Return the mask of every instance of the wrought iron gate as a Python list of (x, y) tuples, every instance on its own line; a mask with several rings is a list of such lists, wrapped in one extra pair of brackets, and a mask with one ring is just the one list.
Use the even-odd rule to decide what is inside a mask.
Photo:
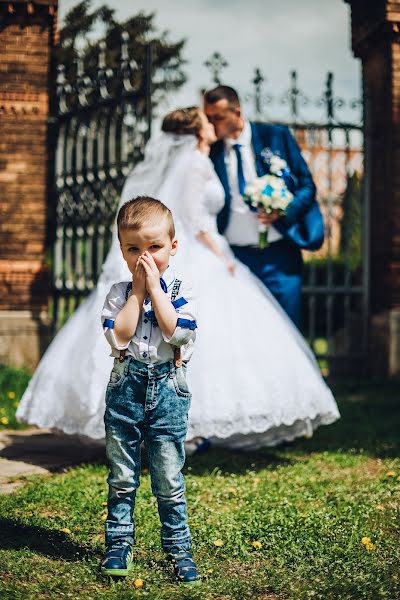
[[(58, 66), (54, 137), (55, 142), (54, 191), (51, 203), (55, 233), (53, 260), (53, 317), (55, 329), (59, 328), (81, 300), (95, 285), (111, 240), (111, 229), (124, 180), (134, 164), (141, 160), (146, 142), (151, 133), (152, 111), (151, 97), (153, 84), (152, 71), (152, 45), (148, 45), (141, 65), (130, 58), (128, 49), (129, 36), (126, 32), (122, 34), (119, 64), (115, 70), (106, 65), (106, 47), (104, 42), (100, 43), (96, 76), (88, 77), (83, 68), (82, 59), (77, 59), (76, 76), (72, 82), (66, 79), (63, 65)], [(135, 73), (140, 73), (140, 77), (135, 77)]]

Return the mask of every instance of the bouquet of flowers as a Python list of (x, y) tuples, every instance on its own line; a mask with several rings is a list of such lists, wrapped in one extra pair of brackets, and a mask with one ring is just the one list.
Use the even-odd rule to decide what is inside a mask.
[[(284, 215), (287, 207), (293, 198), (293, 194), (289, 191), (283, 178), (272, 174), (268, 174), (256, 179), (245, 187), (244, 202), (254, 211), (261, 211), (269, 214), (276, 210), (280, 215)], [(263, 249), (268, 247), (268, 226), (259, 222), (259, 248)]]

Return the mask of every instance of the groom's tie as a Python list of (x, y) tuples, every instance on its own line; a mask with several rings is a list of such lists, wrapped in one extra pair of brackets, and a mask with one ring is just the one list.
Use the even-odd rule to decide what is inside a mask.
[(239, 191), (242, 196), (244, 196), (246, 183), (244, 175), (242, 158), (241, 151), (241, 145), (239, 144), (235, 144), (234, 143), (233, 148), (236, 154), (237, 160), (238, 185)]

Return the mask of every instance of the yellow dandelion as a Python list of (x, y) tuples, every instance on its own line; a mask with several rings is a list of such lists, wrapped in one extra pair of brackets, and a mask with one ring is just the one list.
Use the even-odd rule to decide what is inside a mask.
[(384, 505), (380, 504), (379, 503), (376, 507), (376, 509), (380, 511), (384, 511), (385, 508)]
[(134, 584), (135, 588), (139, 589), (143, 587), (144, 583), (144, 580), (140, 578), (138, 578), (134, 580)]
[(367, 551), (371, 551), (375, 549), (375, 545), (371, 542), (371, 543), (366, 544), (365, 547)]
[(207, 572), (207, 574), (211, 574), (215, 571), (213, 569), (209, 569), (205, 572)]
[(62, 532), (66, 534), (70, 534), (71, 532), (72, 531), (68, 528), (63, 528), (59, 530), (61, 531), (59, 532)]
[(233, 488), (228, 488), (228, 490), (227, 490), (229, 494), (236, 495), (237, 495), (237, 489)]
[(6, 417), (1, 417), (0, 419), (0, 423), (4, 425), (10, 424), (9, 423), (9, 419)]
[(365, 536), (361, 539), (361, 543), (364, 545), (368, 545), (367, 544), (371, 543), (371, 538), (366, 536)]
[(262, 547), (262, 543), (259, 541), (253, 541), (252, 544), (253, 548), (257, 550), (261, 549)]
[(217, 547), (221, 547), (225, 544), (224, 543), (221, 539), (218, 539), (213, 542), (213, 544)]
[(7, 393), (7, 397), (10, 399), (15, 399), (16, 394), (15, 393), (14, 391), (8, 391)]
[(388, 471), (386, 474), (387, 477), (394, 477), (396, 476), (396, 472), (394, 471)]
[(80, 526), (76, 526), (75, 528), (74, 526), (74, 530), (81, 530), (81, 527)]
[(107, 501), (103, 501), (105, 502), (102, 502), (102, 506), (107, 506), (108, 502), (107, 504)]
[(107, 518), (107, 514), (103, 514), (102, 516), (101, 514), (101, 520), (105, 521)]

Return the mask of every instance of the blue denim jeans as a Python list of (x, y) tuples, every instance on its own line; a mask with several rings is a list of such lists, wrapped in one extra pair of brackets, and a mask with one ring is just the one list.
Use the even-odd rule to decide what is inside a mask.
[(187, 522), (187, 513), (183, 475), (181, 471), (185, 461), (184, 442), (186, 437), (188, 413), (191, 397), (186, 381), (186, 367), (176, 368), (173, 361), (157, 365), (147, 365), (129, 357), (122, 363), (115, 359), (106, 394), (105, 426), (106, 430), (106, 449), (110, 470), (108, 478), (108, 515), (105, 525), (106, 545), (123, 540), (133, 544), (135, 535), (133, 516), (136, 492), (140, 484), (140, 447), (143, 440), (148, 453), (152, 490), (157, 499), (161, 528), (161, 542), (164, 550), (181, 549), (188, 550), (191, 546), (191, 537)]

